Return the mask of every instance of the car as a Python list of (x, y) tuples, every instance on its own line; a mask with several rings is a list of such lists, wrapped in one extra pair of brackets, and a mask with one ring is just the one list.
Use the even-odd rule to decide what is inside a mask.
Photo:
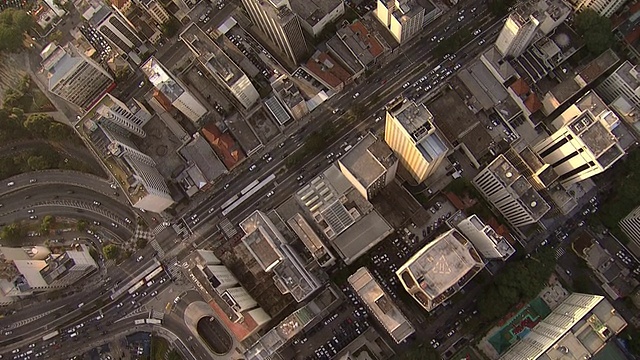
[(137, 257), (136, 262), (138, 262), (142, 261), (144, 257), (141, 255)]
[(470, 9), (470, 12), (473, 13), (478, 9), (476, 7), (472, 7), (474, 8)]
[(150, 295), (152, 297), (156, 296), (157, 294), (158, 296), (158, 291), (154, 290)]
[(30, 179), (29, 182), (30, 183), (32, 184), (37, 182), (37, 179)]
[(376, 123), (382, 120), (382, 118), (383, 117), (379, 116), (377, 118), (376, 116), (375, 123)]
[(568, 276), (572, 276), (572, 275), (571, 271), (567, 269), (566, 271), (565, 269), (565, 271)]
[(27, 213), (32, 214), (36, 211), (33, 209), (31, 209), (27, 211)]
[(93, 203), (95, 206), (99, 206), (102, 204), (98, 201), (95, 201), (94, 199)]
[(174, 299), (173, 303), (176, 304), (180, 301), (180, 296), (178, 296)]
[(165, 282), (166, 282), (167, 279), (164, 277), (160, 279), (159, 282), (161, 284)]
[(97, 221), (93, 221), (93, 224), (96, 226), (100, 226), (101, 224), (101, 222)]
[(119, 308), (123, 306), (123, 303), (121, 302), (119, 303), (118, 303), (116, 307)]
[(483, 45), (486, 41), (487, 40), (483, 39), (479, 41), (478, 44), (479, 46)]
[(131, 224), (132, 222), (129, 218), (125, 217), (124, 220), (126, 223)]
[(223, 188), (225, 190), (229, 188), (230, 184), (231, 183), (226, 183)]
[(29, 217), (31, 220), (35, 220), (39, 218), (38, 217), (37, 215), (33, 215)]
[(271, 191), (270, 192), (266, 194), (267, 199), (268, 198), (274, 195), (274, 191), (273, 190)]
[(110, 187), (113, 189), (117, 189), (117, 186), (116, 185), (112, 183), (111, 185), (110, 183)]
[(303, 175), (299, 175), (296, 179), (296, 181), (300, 181), (305, 177)]
[(264, 160), (266, 161), (264, 162), (268, 163), (272, 161), (274, 159), (270, 156)]
[(332, 152), (326, 155), (326, 159), (331, 159), (334, 155), (334, 153)]
[(456, 329), (452, 329), (447, 333), (447, 337), (450, 337), (454, 335), (456, 331), (454, 330)]
[(117, 228), (119, 227), (118, 224), (117, 224), (113, 222), (111, 224), (112, 227)]
[(410, 82), (405, 82), (407, 83), (403, 84), (402, 88), (404, 89), (410, 86)]
[(12, 182), (8, 182), (7, 185), (9, 187), (16, 185), (15, 184), (15, 182), (11, 181)]
[[(340, 110), (341, 109), (337, 108), (333, 110), (332, 113), (333, 114), (337, 114)], [(10, 186), (12, 185), (7, 185)]]
[(278, 147), (281, 148), (285, 146), (285, 142), (281, 142), (283, 143), (280, 143)]
[(578, 227), (581, 227), (585, 225), (585, 221), (582, 221), (578, 223)]
[(482, 31), (481, 29), (477, 29), (473, 31), (473, 35), (475, 36), (479, 35)]
[(257, 166), (254, 164), (249, 167), (249, 171), (253, 171), (257, 169)]
[(357, 92), (351, 97), (354, 99), (355, 99), (361, 95), (359, 94), (361, 93)]
[(138, 84), (138, 88), (142, 88), (145, 84), (145, 83), (146, 82), (142, 81)]
[(457, 21), (460, 22), (464, 20), (465, 16), (463, 15), (462, 15), (458, 17)]

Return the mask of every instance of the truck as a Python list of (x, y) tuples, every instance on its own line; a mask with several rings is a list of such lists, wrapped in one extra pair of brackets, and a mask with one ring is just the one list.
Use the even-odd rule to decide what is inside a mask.
[(148, 319), (146, 319), (146, 323), (149, 324), (154, 324), (158, 325), (162, 323), (161, 320), (152, 318)]
[(138, 320), (134, 320), (134, 324), (137, 325), (141, 324), (145, 324), (145, 319), (136, 319)]

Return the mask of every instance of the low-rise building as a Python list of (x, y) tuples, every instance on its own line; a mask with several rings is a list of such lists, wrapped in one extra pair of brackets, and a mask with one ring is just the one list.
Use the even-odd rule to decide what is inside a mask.
[(476, 249), (482, 254), (484, 258), (491, 260), (498, 259), (505, 261), (515, 253), (515, 249), (504, 237), (500, 235), (491, 227), (485, 224), (474, 214), (460, 221), (456, 226), (473, 244)]
[(310, 75), (311, 75), (317, 80), (328, 88), (336, 92), (341, 91), (347, 82), (348, 83), (351, 79), (351, 75), (328, 54), (317, 50), (306, 63), (304, 67)]
[(309, 113), (310, 110), (304, 98), (298, 88), (291, 79), (290, 79), (285, 75), (281, 75), (273, 81), (271, 85), (274, 91), (275, 96), (295, 120), (299, 120)]
[(178, 182), (182, 185), (183, 189), (188, 196), (192, 196), (199, 191), (204, 191), (214, 184), (217, 179), (228, 172), (226, 168), (215, 153), (205, 138), (196, 132), (190, 142), (178, 149), (178, 153), (185, 162), (186, 167), (177, 178)]
[(484, 268), (484, 263), (471, 242), (456, 229), (452, 229), (444, 233), (422, 248), (410, 258), (397, 270), (396, 274), (405, 290), (427, 311), (431, 311), (456, 293)]
[(415, 329), (406, 317), (394, 303), (392, 298), (385, 292), (367, 269), (362, 267), (348, 278), (349, 283), (376, 319), (388, 333), (397, 344), (401, 343), (414, 333)]
[(346, 69), (355, 77), (359, 76), (366, 69), (370, 68), (375, 65), (384, 52), (384, 48), (376, 38), (369, 31), (361, 21), (357, 21), (345, 25), (338, 30), (335, 36), (328, 40), (326, 44), (330, 54)]
[(501, 356), (500, 360), (543, 359), (589, 359), (598, 353), (613, 337), (621, 332), (628, 324), (624, 319), (603, 296), (573, 293), (556, 306), (548, 316), (531, 329), (514, 345)]
[(363, 197), (368, 200), (375, 196), (378, 192), (392, 181), (395, 177), (398, 165), (398, 159), (386, 143), (380, 139), (369, 133), (357, 144), (338, 160), (338, 165), (343, 174)]
[(303, 29), (313, 37), (318, 37), (329, 23), (331, 23), (341, 16), (345, 14), (345, 6), (343, 0), (290, 0), (290, 6), (293, 11), (301, 20), (300, 22)]
[(193, 122), (200, 120), (208, 112), (205, 107), (188, 89), (185, 84), (169, 72), (155, 57), (152, 57), (140, 67), (142, 71), (157, 90), (161, 92), (172, 105)]
[(245, 235), (241, 240), (259, 264), (263, 271), (274, 274), (273, 279), (278, 289), (284, 294), (290, 294), (296, 302), (302, 302), (320, 288), (322, 284), (316, 276), (306, 269), (305, 264), (295, 250), (289, 245), (270, 219), (260, 211), (256, 210), (239, 224)]

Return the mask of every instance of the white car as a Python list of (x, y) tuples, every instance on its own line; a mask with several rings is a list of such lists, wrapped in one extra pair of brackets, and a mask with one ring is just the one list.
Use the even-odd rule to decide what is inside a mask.
[(15, 184), (15, 182), (11, 181), (12, 182), (8, 182), (7, 185), (9, 187), (16, 185)]
[[(341, 110), (337, 108), (333, 110), (332, 113), (332, 114), (336, 114)], [(8, 186), (12, 186), (10, 185), (8, 184)]]
[(141, 255), (136, 259), (136, 262), (138, 262), (142, 261), (144, 257)]
[(459, 21), (457, 22), (460, 22), (464, 20), (465, 16), (464, 15), (460, 15), (462, 16), (459, 16), (457, 20)]
[(102, 204), (99, 202), (94, 200), (93, 203), (95, 206), (99, 206)]
[(405, 82), (407, 83), (403, 84), (402, 88), (404, 89), (410, 86), (410, 82)]
[(273, 190), (271, 191), (268, 193), (267, 193), (266, 197), (268, 198), (274, 195), (274, 191)]
[(479, 35), (482, 31), (481, 29), (477, 29), (473, 31), (473, 35), (475, 36)]
[(254, 164), (249, 167), (249, 171), (253, 171), (258, 167)]
[(30, 183), (32, 184), (37, 182), (37, 179), (30, 179), (29, 182)]
[(361, 95), (359, 94), (361, 93), (357, 92), (353, 95), (353, 99), (355, 99)]

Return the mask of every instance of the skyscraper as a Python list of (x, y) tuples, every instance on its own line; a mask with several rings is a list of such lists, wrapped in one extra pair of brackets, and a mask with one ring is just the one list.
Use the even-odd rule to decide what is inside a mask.
[(423, 104), (419, 105), (411, 101), (403, 100), (390, 104), (387, 108), (385, 130), (385, 141), (398, 157), (401, 163), (411, 174), (418, 183), (422, 182), (433, 173), (446, 157), (448, 149), (432, 121), (434, 116)]
[(590, 9), (595, 11), (602, 16), (609, 17), (615, 13), (619, 9), (624, 5), (627, 0), (569, 0), (572, 4), (576, 12), (581, 11), (585, 9)]
[(48, 72), (48, 88), (50, 92), (76, 105), (84, 110), (88, 109), (104, 95), (115, 87), (114, 81), (111, 75), (96, 62), (80, 53), (70, 44), (63, 48), (53, 43), (49, 43), (40, 54), (43, 60), (42, 65), (44, 70)]
[(595, 93), (590, 91), (566, 110), (552, 122), (552, 126), (558, 130), (534, 146), (533, 149), (545, 163), (550, 164), (559, 176), (558, 181), (564, 184), (572, 184), (603, 172), (610, 167), (624, 155), (624, 151), (612, 131), (620, 124), (618, 116), (606, 106), (602, 100)]
[(252, 21), (291, 62), (295, 64), (301, 62), (308, 53), (308, 48), (304, 38), (300, 21), (296, 14), (292, 11), (288, 0), (242, 0), (244, 6)]

